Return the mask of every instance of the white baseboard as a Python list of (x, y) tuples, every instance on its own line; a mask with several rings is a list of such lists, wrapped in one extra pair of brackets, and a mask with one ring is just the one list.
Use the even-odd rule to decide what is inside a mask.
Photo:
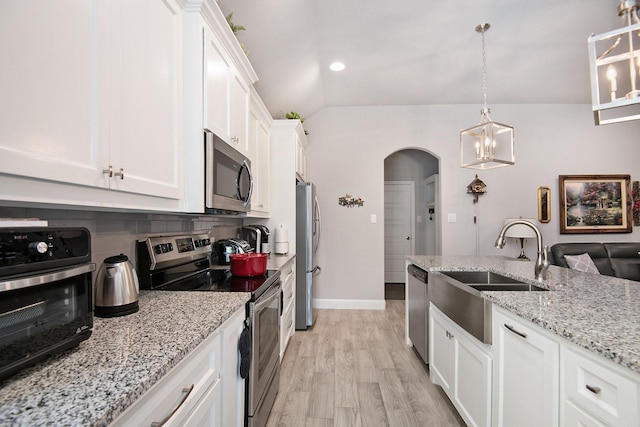
[(366, 310), (383, 310), (386, 308), (386, 304), (385, 300), (359, 300), (325, 299), (313, 299), (313, 307), (320, 309), (343, 309)]

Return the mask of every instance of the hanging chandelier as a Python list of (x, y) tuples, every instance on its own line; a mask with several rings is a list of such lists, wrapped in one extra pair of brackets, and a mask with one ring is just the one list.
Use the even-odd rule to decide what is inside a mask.
[(487, 23), (476, 25), (475, 30), (482, 34), (482, 50), (483, 106), (481, 112), (481, 122), (477, 125), (460, 131), (460, 141), (461, 167), (484, 170), (515, 164), (514, 147), (514, 131), (512, 126), (492, 121), (487, 103), (487, 93), (485, 33), (491, 26)]
[(591, 35), (588, 39), (592, 102), (595, 124), (600, 125), (640, 119), (640, 80), (639, 76), (640, 66), (640, 19), (638, 15), (638, 0), (620, 0), (617, 10), (625, 26), (619, 29), (598, 35)]

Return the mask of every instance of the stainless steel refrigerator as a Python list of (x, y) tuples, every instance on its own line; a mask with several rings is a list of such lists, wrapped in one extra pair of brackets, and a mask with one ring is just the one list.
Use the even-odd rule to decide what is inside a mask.
[(296, 187), (296, 309), (295, 326), (297, 330), (303, 330), (313, 325), (315, 316), (312, 305), (314, 278), (321, 270), (317, 263), (316, 253), (320, 239), (321, 224), (319, 207), (314, 184), (310, 183), (299, 183)]

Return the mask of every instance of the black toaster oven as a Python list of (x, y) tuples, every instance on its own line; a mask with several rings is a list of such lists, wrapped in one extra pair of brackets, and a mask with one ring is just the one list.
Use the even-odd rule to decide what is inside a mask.
[(18, 371), (47, 357), (75, 346), (91, 336), (93, 325), (92, 275), (96, 265), (91, 262), (91, 244), (89, 230), (82, 228), (25, 228), (0, 228), (0, 380), (5, 379)]

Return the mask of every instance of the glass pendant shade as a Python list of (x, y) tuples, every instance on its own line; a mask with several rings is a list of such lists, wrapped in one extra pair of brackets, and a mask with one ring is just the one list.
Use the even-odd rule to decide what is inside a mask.
[(616, 123), (640, 119), (640, 24), (638, 16), (638, 6), (636, 0), (621, 0), (618, 9), (618, 13), (623, 19), (626, 25), (622, 28), (597, 35), (591, 35), (588, 39), (588, 45), (591, 83), (592, 105), (596, 125)]
[(475, 126), (460, 131), (460, 140), (461, 166), (466, 168), (482, 170), (486, 170), (515, 164), (514, 145), (514, 130), (512, 126), (496, 122), (490, 119), (488, 110), (483, 110), (481, 123)]

